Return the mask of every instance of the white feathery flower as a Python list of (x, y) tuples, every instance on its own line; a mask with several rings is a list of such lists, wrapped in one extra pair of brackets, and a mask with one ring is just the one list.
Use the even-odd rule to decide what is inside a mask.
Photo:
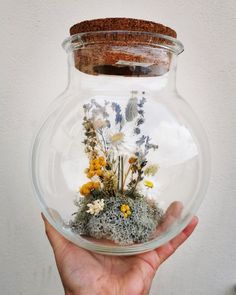
[(147, 166), (144, 171), (144, 175), (149, 176), (154, 176), (157, 172), (159, 168), (160, 167), (156, 164), (152, 164), (152, 165)]
[(92, 215), (96, 215), (101, 211), (104, 209), (104, 199), (100, 199), (102, 200), (96, 200), (91, 203), (87, 204), (88, 209), (89, 208), (86, 212), (92, 214)]

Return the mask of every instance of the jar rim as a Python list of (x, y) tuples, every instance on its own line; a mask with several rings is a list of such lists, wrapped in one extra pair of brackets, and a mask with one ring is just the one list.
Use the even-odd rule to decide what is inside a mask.
[[(95, 31), (83, 32), (72, 35), (68, 37), (62, 42), (62, 46), (63, 48), (66, 52), (70, 52), (78, 49), (84, 46), (84, 45), (100, 43), (97, 41), (91, 42), (87, 42), (84, 40), (82, 40), (82, 38), (88, 36), (88, 37), (93, 35), (98, 36), (104, 34), (120, 34), (127, 35), (125, 34), (140, 36), (148, 36), (153, 39), (162, 40), (162, 42), (152, 41), (154, 42), (147, 42), (146, 45), (149, 46), (157, 46), (161, 48), (163, 48), (177, 55), (181, 54), (184, 50), (184, 47), (181, 41), (180, 41), (176, 38), (166, 35), (154, 32), (140, 31), (118, 30), (103, 30), (99, 31)], [(137, 43), (139, 43), (138, 40)], [(146, 43), (141, 43), (144, 44)]]

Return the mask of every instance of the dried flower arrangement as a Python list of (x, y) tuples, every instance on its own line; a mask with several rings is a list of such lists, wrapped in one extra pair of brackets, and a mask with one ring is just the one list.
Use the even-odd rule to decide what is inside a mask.
[(99, 104), (95, 99), (83, 106), (84, 110), (83, 126), (84, 130), (84, 139), (85, 151), (89, 159), (89, 166), (85, 171), (86, 175), (89, 180), (78, 189), (79, 197), (74, 203), (78, 206), (78, 210), (75, 214), (74, 218), (70, 223), (72, 230), (77, 233), (98, 239), (107, 239), (122, 245), (144, 242), (148, 241), (154, 234), (162, 219), (163, 213), (156, 202), (147, 197), (147, 192), (153, 189), (155, 183), (150, 179), (158, 172), (158, 165), (155, 164), (149, 165), (147, 158), (149, 151), (158, 149), (157, 145), (152, 143), (149, 135), (142, 134), (142, 125), (145, 121), (144, 110), (144, 105), (146, 100), (144, 91), (138, 100), (138, 91), (132, 91), (131, 96), (123, 111), (121, 106), (117, 102), (104, 101), (103, 105)]

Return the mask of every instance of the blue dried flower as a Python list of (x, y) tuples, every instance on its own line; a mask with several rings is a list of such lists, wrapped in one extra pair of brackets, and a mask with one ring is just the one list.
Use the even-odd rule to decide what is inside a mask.
[(138, 133), (139, 135), (141, 131), (140, 128), (136, 127), (134, 130), (134, 133), (138, 135)]
[(112, 102), (112, 107), (113, 111), (117, 112), (115, 113), (120, 113), (121, 112), (121, 108), (120, 105), (114, 102)]
[(158, 145), (149, 143), (148, 145), (147, 143), (147, 149), (150, 150), (151, 149), (156, 150), (158, 147)]
[(90, 103), (86, 103), (88, 104), (84, 104), (83, 107), (85, 112), (89, 112), (89, 111), (92, 107)]
[(136, 143), (139, 147), (143, 144), (145, 143), (146, 137), (147, 136), (142, 135), (140, 139), (136, 141)]
[(138, 113), (139, 115), (143, 117), (144, 117), (144, 110), (140, 109), (139, 108)]
[(139, 126), (144, 123), (145, 119), (144, 121), (144, 118), (140, 117), (141, 118), (138, 118), (137, 122), (137, 126)]
[(147, 154), (150, 149), (156, 150), (158, 147), (158, 145), (150, 143), (151, 139), (149, 136), (147, 136), (145, 144), (145, 153)]
[(122, 117), (121, 109), (120, 105), (114, 102), (112, 104), (112, 110), (115, 111), (116, 115), (115, 120), (116, 124), (121, 124), (123, 120), (123, 115)]
[(117, 113), (116, 116), (115, 120), (116, 124), (118, 124), (122, 122), (122, 118), (123, 118), (121, 114)]
[(97, 103), (95, 99), (91, 99), (91, 103), (98, 108), (101, 108), (101, 105), (98, 103)]
[(142, 98), (138, 104), (138, 105), (141, 109), (143, 107), (145, 102), (146, 102), (146, 98), (144, 97), (142, 97)]
[(105, 106), (102, 106), (98, 103), (97, 103), (95, 99), (91, 99), (91, 105), (90, 110), (94, 105), (94, 109), (92, 111), (92, 116), (95, 117), (101, 114), (103, 117), (104, 118), (108, 118), (109, 116), (109, 115), (106, 110), (106, 107), (108, 103), (109, 102), (105, 101)]

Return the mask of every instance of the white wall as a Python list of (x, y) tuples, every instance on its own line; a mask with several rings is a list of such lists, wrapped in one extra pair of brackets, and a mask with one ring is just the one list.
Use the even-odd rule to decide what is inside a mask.
[(67, 36), (70, 25), (85, 19), (112, 16), (122, 16), (142, 18), (161, 22), (174, 28), (179, 32), (179, 39), (184, 43), (186, 51), (180, 56), (177, 82), (180, 92), (192, 106), (208, 132), (212, 153), (212, 177), (207, 196), (199, 212), (200, 224), (193, 237), (158, 271), (150, 294), (172, 295), (225, 295), (235, 294), (234, 287), (236, 283), (236, 159), (235, 155), (236, 143), (236, 99), (235, 95), (236, 73), (236, 0), (221, 1), (217, 0), (145, 0), (119, 0), (84, 0), (51, 1), (43, 0), (0, 0), (0, 34), (1, 38), (0, 95), (1, 99), (0, 118), (0, 153), (1, 157), (0, 172), (0, 234), (0, 293), (6, 295), (53, 295), (64, 294), (54, 262), (52, 252), (45, 237), (39, 209), (30, 187), (28, 171), (29, 149), (32, 136), (37, 122), (51, 100), (61, 92), (66, 84), (66, 55), (60, 47), (61, 41)]

